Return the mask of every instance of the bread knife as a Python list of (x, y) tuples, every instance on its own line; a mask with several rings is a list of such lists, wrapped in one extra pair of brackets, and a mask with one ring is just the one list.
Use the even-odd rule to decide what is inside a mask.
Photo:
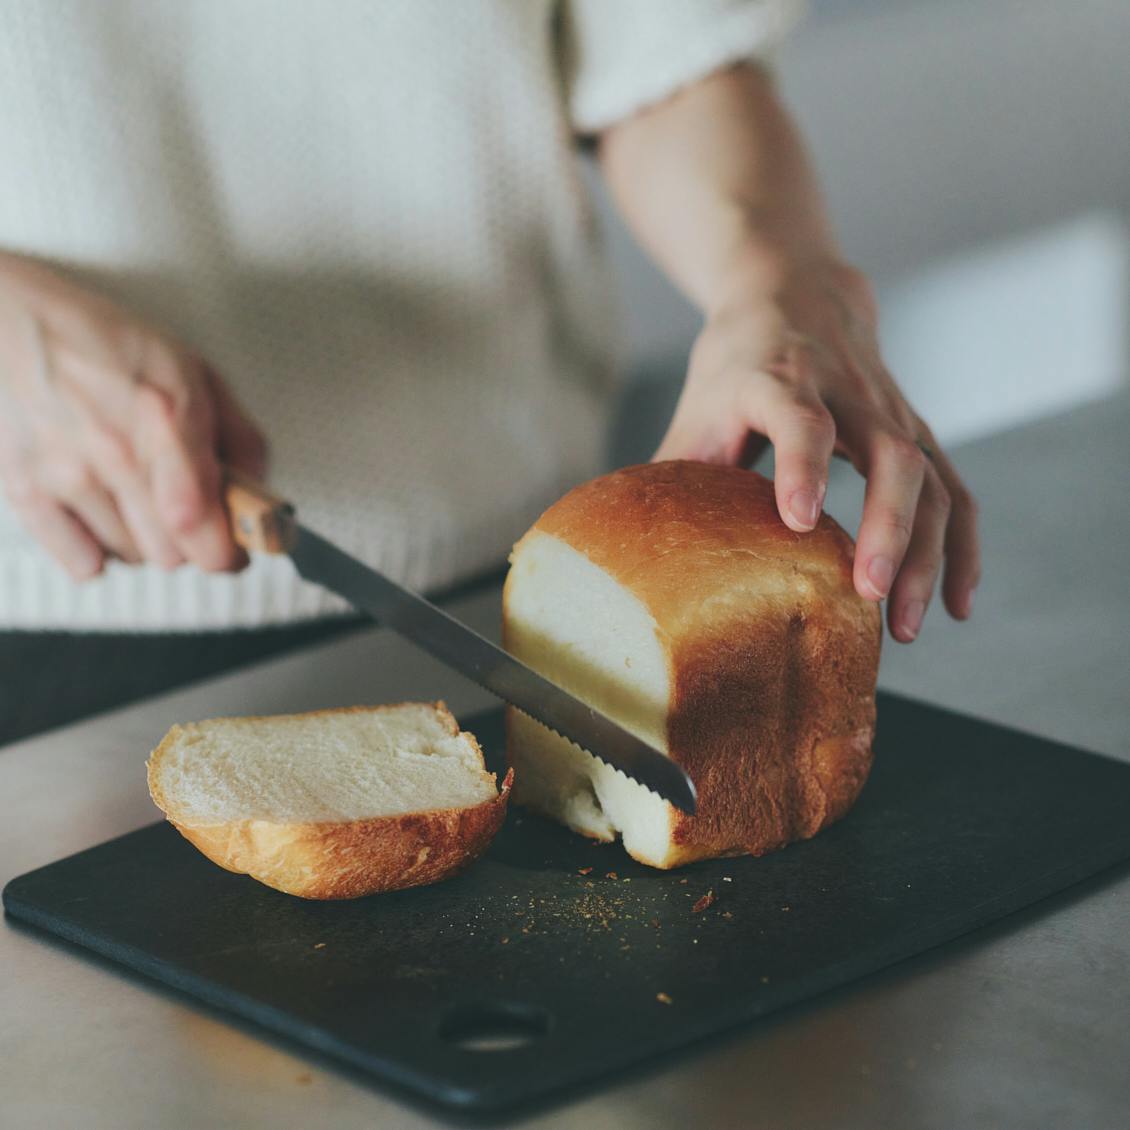
[(247, 551), (289, 555), (302, 578), (327, 588), (498, 697), (687, 813), (695, 813), (696, 793), (692, 780), (675, 761), (549, 680), (421, 596), (351, 556), (296, 520), (295, 507), (246, 477), (229, 471), (225, 483), (225, 497), (235, 541)]

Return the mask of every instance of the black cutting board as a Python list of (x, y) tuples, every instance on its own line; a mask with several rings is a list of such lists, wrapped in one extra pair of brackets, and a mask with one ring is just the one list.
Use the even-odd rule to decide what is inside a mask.
[[(497, 1111), (606, 1074), (861, 977), (1010, 913), (1130, 856), (1130, 766), (897, 697), (881, 696), (876, 766), (859, 804), (845, 820), (814, 839), (765, 858), (715, 861), (665, 873), (634, 864), (618, 846), (592, 845), (536, 817), (513, 811), (488, 855), (462, 877), (436, 886), (343, 903), (313, 903), (286, 896), (213, 866), (166, 824), (156, 824), (12, 880), (2, 895), (8, 913), (219, 1007), (438, 1102), (474, 1111)], [(466, 721), (496, 760), (502, 740), (499, 711)], [(695, 910), (710, 890), (714, 903)]]

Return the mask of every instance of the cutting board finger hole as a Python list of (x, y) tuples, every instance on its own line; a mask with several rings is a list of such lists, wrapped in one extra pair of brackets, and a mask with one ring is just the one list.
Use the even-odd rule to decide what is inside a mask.
[(518, 1002), (492, 1002), (458, 1006), (448, 1011), (441, 1021), (438, 1034), (442, 1040), (463, 1050), (477, 1053), (512, 1051), (530, 1046), (546, 1036), (552, 1025), (552, 1015), (544, 1009)]

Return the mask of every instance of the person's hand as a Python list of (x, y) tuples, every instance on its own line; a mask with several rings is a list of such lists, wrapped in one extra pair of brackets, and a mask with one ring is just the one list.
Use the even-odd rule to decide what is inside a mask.
[(667, 433), (654, 457), (749, 465), (767, 441), (774, 445), (776, 500), (783, 521), (797, 533), (813, 529), (823, 504), (831, 454), (844, 455), (868, 482), (855, 555), (854, 584), (861, 596), (877, 601), (888, 596), (888, 623), (894, 639), (910, 643), (917, 635), (945, 557), (943, 592), (946, 609), (957, 619), (969, 617), (980, 568), (975, 501), (925, 423), (914, 413), (883, 363), (877, 346), (875, 304), (866, 278), (840, 262), (824, 261), (788, 270), (774, 287), (738, 278), (711, 312), (693, 349), (684, 389)]
[(0, 254), (0, 486), (25, 527), (78, 581), (98, 574), (109, 556), (135, 563), (145, 560), (171, 569), (188, 560), (209, 572), (239, 568), (247, 560), (232, 540), (221, 498), (221, 460), (258, 478), (265, 471), (265, 441), (216, 374), (191, 351), (110, 302), (31, 260)]

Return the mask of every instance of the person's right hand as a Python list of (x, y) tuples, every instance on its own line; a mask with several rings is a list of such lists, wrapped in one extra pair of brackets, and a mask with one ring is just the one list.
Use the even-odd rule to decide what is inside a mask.
[(265, 472), (266, 442), (220, 379), (199, 356), (109, 301), (31, 260), (0, 253), (0, 487), (26, 528), (77, 581), (97, 575), (109, 556), (135, 563), (147, 560), (170, 570), (187, 560), (210, 572), (241, 568), (247, 558), (232, 540), (221, 496), (221, 461), (258, 478)]

